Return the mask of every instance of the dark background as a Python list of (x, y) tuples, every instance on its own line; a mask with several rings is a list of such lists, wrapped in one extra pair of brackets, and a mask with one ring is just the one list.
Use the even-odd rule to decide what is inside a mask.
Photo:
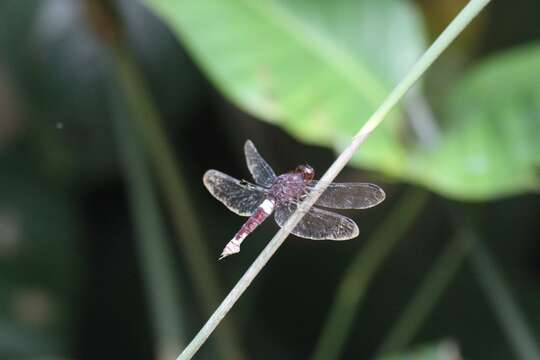
[[(2, 0), (0, 10), (0, 358), (13, 359), (43, 356), (83, 359), (153, 359), (157, 347), (152, 328), (153, 319), (136, 241), (136, 231), (113, 123), (115, 98), (121, 98), (110, 40), (111, 29), (97, 32), (88, 2), (61, 0), (26, 1)], [(164, 25), (137, 2), (123, 1), (117, 9), (125, 36), (121, 41), (143, 78), (159, 112), (189, 199), (185, 204), (201, 229), (203, 239), (218, 275), (223, 297), (278, 228), (269, 221), (263, 225), (246, 241), (240, 254), (218, 263), (213, 261), (244, 220), (223, 209), (203, 188), (201, 178), (205, 170), (213, 167), (239, 178), (249, 178), (242, 152), (244, 140), (250, 138), (277, 172), (284, 172), (307, 161), (321, 174), (336, 156), (328, 149), (302, 144), (277, 127), (254, 119), (229, 103), (213, 86)], [(486, 203), (458, 204), (432, 194), (429, 202), (377, 272), (357, 313), (342, 359), (370, 358), (455, 230), (451, 211), (468, 211), (475, 220), (536, 340), (540, 330), (540, 231), (538, 195), (528, 194)], [(386, 218), (402, 194), (413, 186), (347, 167), (340, 180), (369, 180), (379, 183), (388, 193), (385, 203), (367, 212), (346, 212), (362, 227), (360, 240), (340, 243), (314, 242), (290, 237), (229, 314), (242, 347), (250, 359), (305, 359), (312, 353), (343, 272), (378, 224)], [(465, 261), (412, 342), (417, 345), (448, 339), (455, 341), (467, 359), (516, 359), (504, 330), (471, 269)], [(540, 5), (535, 0), (495, 1), (449, 51), (466, 53), (465, 66), (502, 50), (539, 40), (538, 16)], [(187, 340), (196, 333), (208, 315), (194, 294), (194, 285), (173, 228), (174, 218), (167, 210), (167, 193), (157, 190), (157, 196), (167, 229), (167, 252), (173, 256), (172, 268), (181, 301), (182, 327)], [(432, 40), (463, 5), (464, 1), (418, 1)], [(220, 358), (211, 339), (203, 348), (199, 358)]]

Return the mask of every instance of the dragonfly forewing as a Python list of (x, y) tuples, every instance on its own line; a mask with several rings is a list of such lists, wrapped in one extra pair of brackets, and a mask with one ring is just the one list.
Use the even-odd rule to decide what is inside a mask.
[(247, 140), (244, 146), (244, 148), (247, 166), (254, 179), (256, 183), (267, 188), (268, 188), (273, 184), (277, 177), (275, 173), (268, 163), (264, 160), (257, 150), (253, 143), (249, 140)]
[(260, 204), (264, 201), (266, 194), (266, 189), (245, 181), (241, 181), (219, 171), (215, 170), (208, 170), (203, 177), (204, 184), (210, 193), (221, 202), (229, 209), (240, 216), (251, 216)]

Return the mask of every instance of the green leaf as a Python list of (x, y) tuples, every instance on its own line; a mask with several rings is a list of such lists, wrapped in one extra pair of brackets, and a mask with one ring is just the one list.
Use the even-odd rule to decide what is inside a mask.
[(410, 167), (410, 178), (424, 184), (434, 190), (450, 197), (471, 200), (484, 200), (539, 189), (538, 168), (540, 161), (540, 45), (520, 48), (495, 57), (479, 65), (459, 81), (446, 102), (443, 115), (446, 127), (440, 147), (430, 153), (417, 153)]
[(461, 358), (458, 349), (456, 345), (450, 342), (441, 342), (441, 343), (434, 345), (425, 346), (411, 352), (393, 354), (379, 358), (377, 360), (453, 360)]
[[(216, 86), (239, 107), (256, 116), (282, 127), (303, 141), (338, 148), (353, 135), (389, 92), (390, 87), (419, 54), (423, 41), (414, 8), (404, 1), (388, 0), (379, 2), (343, 0), (334, 2), (297, 0), (293, 1), (261, 1), (239, 0), (216, 1), (146, 0), (147, 5), (163, 17)], [(398, 109), (366, 143), (359, 158), (363, 165), (390, 174), (400, 174), (404, 160), (404, 149), (398, 138), (400, 113)]]
[[(391, 0), (379, 1), (341, 1), (275, 0), (261, 1), (239, 0), (214, 1), (146, 0), (146, 4), (167, 22), (211, 80), (225, 95), (241, 108), (260, 118), (282, 127), (300, 140), (341, 150), (379, 104), (392, 86), (417, 58), (423, 46), (422, 30), (415, 9), (408, 2)], [(352, 163), (400, 179), (421, 184), (448, 197), (469, 200), (486, 200), (538, 188), (537, 164), (540, 156), (538, 146), (540, 102), (540, 50), (531, 47), (519, 50), (494, 58), (479, 66), (459, 81), (444, 106), (442, 117), (445, 124), (438, 147), (430, 150), (403, 144), (404, 128), (400, 122), (402, 115), (399, 109), (372, 135), (354, 158)]]

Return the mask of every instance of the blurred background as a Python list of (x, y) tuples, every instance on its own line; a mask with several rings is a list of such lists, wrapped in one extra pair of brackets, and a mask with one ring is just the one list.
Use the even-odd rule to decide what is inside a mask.
[[(174, 359), (278, 229), (268, 220), (247, 239), (241, 253), (218, 263), (220, 251), (245, 220), (228, 211), (205, 191), (201, 179), (207, 169), (216, 168), (238, 178), (251, 179), (243, 159), (243, 143), (250, 138), (278, 174), (308, 162), (321, 175), (386, 95), (433, 40), (467, 3), (463, 0), (222, 1), (1, 0), (0, 11), (0, 359)], [(540, 30), (537, 20), (540, 4), (532, 0), (492, 2), (433, 66), (339, 176), (340, 181), (372, 181), (385, 188), (387, 201), (368, 211), (345, 211), (361, 227), (359, 239), (337, 243), (289, 238), (197, 355), (199, 359), (540, 359), (540, 202), (537, 194), (540, 157)]]

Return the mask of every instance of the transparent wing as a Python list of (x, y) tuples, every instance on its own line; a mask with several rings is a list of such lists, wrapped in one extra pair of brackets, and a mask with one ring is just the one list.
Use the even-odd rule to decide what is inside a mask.
[[(291, 233), (299, 237), (315, 240), (348, 240), (358, 236), (359, 230), (355, 222), (347, 217), (328, 211), (312, 207), (309, 211), (296, 226)], [(286, 222), (296, 209), (297, 203), (286, 203), (278, 206), (275, 212), (275, 220), (280, 227), (284, 226)]]
[(263, 188), (245, 181), (240, 181), (221, 172), (216, 170), (208, 170), (203, 177), (203, 182), (210, 193), (230, 210), (241, 216), (251, 216), (260, 204), (264, 201), (267, 191)]
[(276, 178), (276, 174), (266, 161), (260, 155), (254, 145), (250, 140), (247, 140), (244, 147), (245, 155), (248, 168), (254, 179), (256, 183), (260, 185), (268, 188), (272, 185)]
[[(315, 204), (318, 206), (329, 208), (344, 209), (366, 209), (377, 205), (385, 199), (385, 193), (379, 186), (369, 183), (330, 183)], [(314, 188), (318, 181), (309, 181), (307, 188), (308, 191)]]

